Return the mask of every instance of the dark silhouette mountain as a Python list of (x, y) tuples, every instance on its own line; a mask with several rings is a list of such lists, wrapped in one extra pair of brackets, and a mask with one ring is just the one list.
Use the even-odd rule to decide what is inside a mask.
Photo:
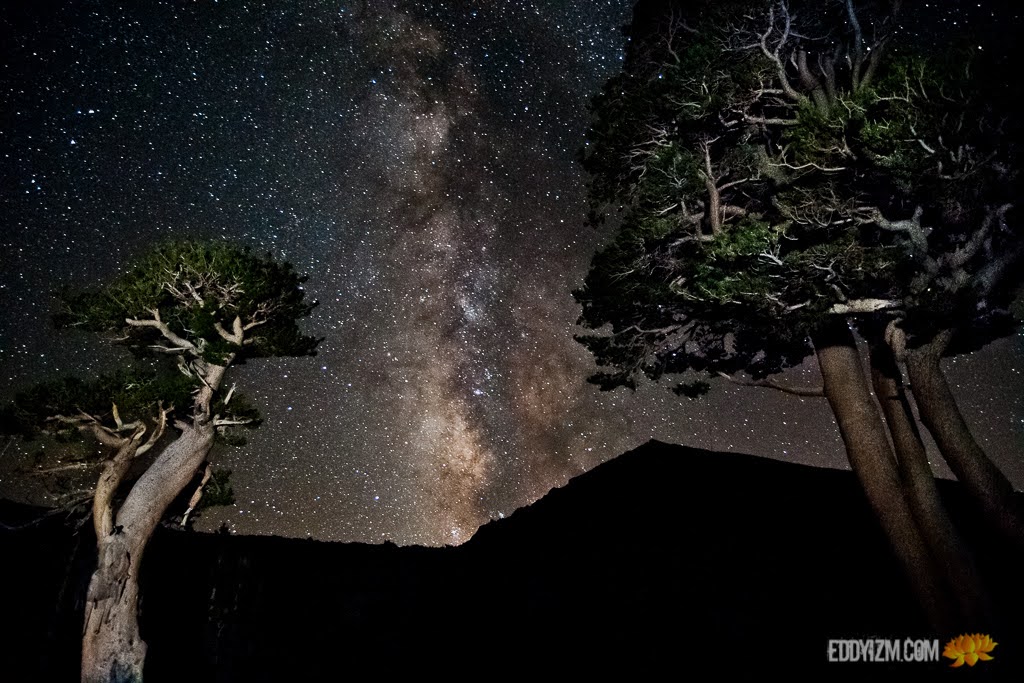
[[(150, 647), (146, 681), (272, 681), (331, 680), (354, 673), (436, 669), (439, 673), (481, 676), (558, 670), (574, 674), (629, 668), (631, 680), (656, 671), (682, 676), (704, 669), (725, 680), (777, 671), (812, 671), (832, 680), (889, 674), (930, 680), (948, 670), (948, 662), (852, 665), (826, 662), (827, 640), (843, 638), (939, 638), (941, 647), (954, 634), (930, 634), (851, 474), (738, 455), (714, 453), (651, 442), (576, 478), (508, 518), (487, 524), (466, 544), (453, 548), (403, 547), (162, 531), (146, 555), (143, 580), (142, 629)], [(75, 680), (82, 607), (93, 543), (85, 529), (75, 536), (57, 518), (30, 530), (0, 533), (3, 584), (8, 592), (0, 676), (20, 670), (25, 680)], [(981, 549), (979, 560), (1007, 614), (1020, 614), (1022, 559), (986, 536), (953, 481), (939, 484), (956, 520)], [(999, 678), (1020, 662), (1024, 640), (1010, 632), (991, 634), (998, 642), (995, 661), (979, 664), (971, 674)], [(0, 508), (4, 521), (32, 513), (9, 505)]]

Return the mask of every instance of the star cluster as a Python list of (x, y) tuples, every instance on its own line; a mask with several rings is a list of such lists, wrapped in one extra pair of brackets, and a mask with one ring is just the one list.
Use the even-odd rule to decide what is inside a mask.
[[(324, 339), (316, 358), (262, 360), (232, 371), (267, 419), (243, 448), (218, 451), (218, 463), (234, 470), (235, 506), (206, 512), (201, 524), (213, 529), (226, 521), (235, 531), (363, 541), (438, 544), (464, 542), (483, 521), (506, 514), (575, 475), (651, 437), (712, 449), (737, 450), (820, 465), (843, 466), (842, 445), (823, 402), (728, 385), (699, 401), (680, 399), (660, 387), (603, 394), (585, 382), (593, 363), (572, 338), (577, 311), (572, 296), (602, 235), (582, 226), (584, 182), (575, 159), (587, 121), (586, 101), (621, 64), (631, 3), (624, 0), (278, 3), (213, 0), (200, 2), (14, 4), (0, 9), (0, 97), (2, 188), (0, 374), (10, 392), (44, 377), (101, 370), (122, 356), (84, 335), (54, 335), (47, 322), (55, 286), (98, 284), (155, 241), (194, 236), (234, 240), (290, 261), (309, 277), (309, 295), (321, 303), (304, 327)], [(1018, 338), (950, 366), (983, 444), (1005, 463), (1024, 432)], [(18, 492), (10, 458), (0, 466), (0, 494)], [(797, 371), (794, 381), (815, 382), (810, 368)], [(1024, 481), (1019, 462), (1009, 476)]]

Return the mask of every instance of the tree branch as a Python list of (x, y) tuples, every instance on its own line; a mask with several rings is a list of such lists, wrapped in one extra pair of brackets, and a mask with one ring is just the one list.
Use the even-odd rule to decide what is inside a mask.
[(995, 209), (988, 211), (980, 226), (963, 247), (954, 251), (948, 258), (948, 264), (955, 268), (961, 268), (975, 256), (989, 234), (993, 223), (998, 220), (1001, 225), (1005, 220), (1005, 214), (1014, 205), (1007, 203)]
[(853, 30), (854, 34), (854, 58), (851, 65), (851, 75), (853, 90), (856, 91), (860, 88), (860, 78), (864, 51), (862, 30), (853, 5), (853, 0), (846, 0), (846, 4), (848, 19)]
[(171, 347), (159, 345), (149, 345), (147, 348), (157, 351), (161, 353), (173, 354), (177, 354), (182, 353), (188, 351), (188, 349), (183, 347)]
[(825, 94), (824, 89), (820, 81), (811, 71), (807, 63), (807, 54), (805, 50), (801, 49), (796, 52), (796, 63), (799, 77), (801, 82), (806, 89), (810, 91), (813, 99), (818, 108), (823, 111), (828, 111), (830, 104)]
[(767, 125), (790, 126), (795, 126), (800, 124), (799, 119), (787, 119), (775, 117), (762, 117), (752, 116), (748, 114), (744, 114), (744, 121), (748, 123)]
[(150, 312), (154, 315), (154, 319), (144, 319), (126, 318), (125, 323), (132, 327), (148, 327), (153, 328), (159, 331), (161, 335), (177, 347), (187, 351), (196, 352), (196, 346), (186, 339), (182, 338), (171, 330), (160, 318), (159, 309), (150, 309)]
[(880, 310), (889, 310), (901, 307), (901, 302), (894, 300), (871, 298), (865, 298), (834, 304), (828, 313), (839, 315), (859, 314), (876, 312)]
[(223, 326), (220, 321), (214, 321), (214, 327), (220, 337), (226, 341), (230, 343), (237, 343), (234, 338), (232, 334), (227, 331)]
[(894, 232), (902, 232), (907, 234), (911, 242), (919, 253), (926, 253), (928, 249), (928, 241), (920, 222), (923, 211), (922, 206), (917, 206), (911, 218), (897, 221), (891, 221), (885, 218), (876, 207), (872, 207), (869, 212), (869, 220), (884, 230)]
[(253, 419), (236, 420), (230, 419), (219, 419), (215, 418), (213, 422), (214, 427), (237, 425), (242, 425), (254, 423)]
[(781, 384), (773, 380), (768, 379), (758, 380), (746, 380), (734, 377), (723, 372), (717, 372), (719, 376), (737, 385), (744, 386), (767, 388), (773, 389), (784, 393), (804, 397), (824, 397), (823, 387), (797, 387)]
[(138, 441), (145, 432), (145, 427), (140, 427), (130, 439), (125, 439), (112, 458), (105, 462), (103, 471), (98, 479), (93, 500), (93, 523), (98, 539), (102, 539), (114, 532), (114, 521), (113, 501), (119, 487), (130, 468), (138, 449)]
[(204, 488), (212, 476), (212, 465), (207, 462), (203, 476), (196, 490), (190, 499), (187, 509), (183, 516), (181, 524), (184, 527), (187, 523), (189, 517), (201, 500)]
[(708, 195), (707, 208), (705, 214), (708, 218), (710, 228), (713, 235), (720, 234), (722, 226), (722, 219), (720, 203), (721, 197), (712, 168), (710, 154), (710, 147), (714, 140), (705, 139), (700, 144), (705, 168), (700, 172), (703, 177)]
[(747, 182), (751, 180), (751, 178), (744, 178), (725, 183), (721, 185), (719, 185), (717, 189), (721, 192), (727, 189)]
[(34, 476), (41, 476), (53, 473), (75, 470), (83, 470), (102, 465), (104, 461), (95, 461), (93, 462), (78, 462), (55, 466), (47, 468), (30, 470), (30, 474)]
[(776, 69), (776, 75), (779, 80), (782, 91), (795, 102), (803, 102), (806, 97), (793, 88), (788, 79), (785, 66), (780, 56), (781, 49), (789, 39), (791, 24), (791, 19), (785, 2), (779, 2), (784, 20), (784, 25), (779, 41), (773, 49), (769, 49), (767, 42), (769, 37), (775, 29), (775, 17), (774, 8), (769, 8), (768, 22), (769, 26), (767, 31), (759, 36), (759, 45), (762, 52), (774, 65)]
[(878, 40), (870, 51), (867, 67), (863, 73), (858, 87), (861, 89), (868, 87), (872, 81), (885, 50), (887, 43), (886, 39)]
[(813, 168), (826, 173), (831, 173), (840, 172), (846, 170), (846, 167), (824, 167), (812, 162), (805, 163), (798, 166), (786, 162), (774, 163), (774, 162), (770, 165), (777, 167), (782, 167), (794, 170), (803, 170), (809, 168)]
[(150, 435), (146, 442), (137, 449), (136, 456), (140, 455), (151, 449), (159, 439), (163, 436), (166, 427), (168, 414), (174, 410), (173, 405), (164, 410), (162, 402), (158, 403), (160, 415), (156, 421), (157, 428)]
[[(215, 329), (222, 338), (230, 343), (240, 346), (244, 345), (244, 330), (249, 328), (243, 326), (240, 317), (236, 315), (232, 323), (233, 332), (229, 333), (218, 320), (214, 324)], [(253, 327), (263, 322), (259, 322), (248, 326)]]
[(57, 421), (72, 426), (80, 431), (86, 431), (91, 432), (100, 443), (109, 447), (116, 448), (121, 446), (125, 439), (114, 431), (102, 425), (99, 420), (92, 416), (82, 412), (81, 417), (71, 418), (61, 415), (55, 415), (46, 419), (49, 421)]

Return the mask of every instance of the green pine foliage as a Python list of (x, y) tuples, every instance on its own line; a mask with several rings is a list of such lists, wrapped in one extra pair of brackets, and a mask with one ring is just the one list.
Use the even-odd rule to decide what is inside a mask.
[[(45, 436), (44, 444), (57, 447), (41, 449), (29, 474), (73, 491), (75, 506), (95, 483), (96, 467), (124, 447), (136, 443), (138, 463), (123, 473), (125, 487), (140, 476), (183, 429), (212, 429), (218, 444), (238, 446), (246, 443), (242, 433), (261, 424), (260, 412), (234, 384), (225, 384), (226, 367), (254, 357), (313, 355), (319, 340), (299, 331), (299, 319), (308, 315), (316, 304), (305, 300), (304, 279), (290, 265), (225, 243), (186, 241), (160, 244), (103, 287), (64, 291), (55, 321), (60, 328), (70, 326), (111, 336), (113, 342), (129, 344), (134, 357), (124, 368), (89, 379), (74, 377), (40, 383), (20, 393), (0, 411), (1, 433), (28, 439)], [(227, 470), (213, 470), (202, 505), (229, 504), (234, 500)]]
[(14, 400), (4, 408), (4, 432), (31, 438), (45, 432), (63, 441), (79, 440), (79, 430), (72, 424), (62, 421), (57, 417), (75, 418), (84, 415), (95, 417), (102, 423), (112, 424), (114, 405), (124, 424), (140, 421), (149, 424), (159, 416), (161, 408), (188, 407), (191, 402), (191, 394), (197, 387), (197, 381), (167, 367), (162, 370), (132, 368), (101, 375), (90, 381), (72, 376), (37, 384), (15, 396)]
[[(304, 277), (297, 274), (291, 265), (223, 242), (180, 241), (163, 244), (143, 256), (138, 263), (108, 285), (96, 289), (63, 292), (58, 325), (125, 335), (129, 342), (144, 346), (148, 343), (160, 343), (159, 333), (152, 328), (126, 326), (125, 319), (151, 319), (156, 311), (172, 331), (201, 348), (204, 360), (220, 363), (230, 353), (251, 357), (312, 355), (319, 340), (299, 332), (297, 320), (308, 315), (316, 304), (305, 300)], [(258, 321), (249, 342), (240, 348), (225, 340), (217, 331), (217, 323), (229, 332), (236, 317), (247, 323)]]
[[(799, 363), (811, 350), (807, 339), (850, 301), (885, 301), (874, 318), (894, 320), (922, 338), (941, 325), (1004, 331), (1019, 279), (1010, 267), (994, 272), (993, 261), (1022, 251), (1013, 207), (1019, 195), (1018, 150), (1019, 117), (1012, 113), (1015, 84), (1007, 86), (997, 54), (976, 49), (979, 37), (938, 21), (907, 31), (891, 5), (867, 2), (748, 2), (665, 4), (663, 19), (634, 30), (624, 72), (610, 79), (592, 103), (593, 118), (581, 159), (590, 177), (591, 225), (614, 215), (617, 228), (595, 257), (583, 286), (573, 293), (582, 308), (580, 324), (592, 331), (577, 336), (604, 369), (591, 380), (606, 388), (634, 385), (641, 374), (656, 379), (667, 373), (748, 371), (757, 378)], [(684, 382), (682, 395), (700, 395), (703, 385)], [(854, 8), (865, 34), (856, 36), (848, 7)]]

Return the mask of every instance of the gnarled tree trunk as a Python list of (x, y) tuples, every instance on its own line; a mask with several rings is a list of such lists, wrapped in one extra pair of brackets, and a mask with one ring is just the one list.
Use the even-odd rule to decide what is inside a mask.
[(816, 353), (823, 379), (824, 392), (834, 414), (847, 451), (849, 461), (864, 490), (870, 505), (888, 538), (892, 549), (933, 627), (940, 631), (947, 631), (955, 625), (939, 573), (904, 495), (892, 449), (888, 440), (886, 429), (870, 391), (855, 340), (844, 320), (837, 320), (814, 336)]
[(977, 443), (964, 420), (942, 371), (940, 362), (952, 336), (951, 331), (947, 330), (937, 335), (930, 343), (907, 351), (907, 367), (912, 390), (922, 421), (931, 433), (943, 457), (994, 526), (1017, 546), (1024, 545), (1024, 516), (1014, 497), (1014, 490), (1008, 479), (992, 462)]
[(888, 425), (897, 458), (897, 467), (911, 511), (939, 568), (944, 574), (945, 588), (959, 603), (962, 627), (977, 630), (991, 630), (993, 615), (992, 603), (969, 548), (963, 541), (942, 503), (920, 434), (905, 391), (900, 370), (893, 353), (887, 344), (879, 343), (871, 348), (871, 368), (874, 390)]
[(138, 592), (138, 575), (136, 562), (140, 559), (141, 549), (136, 539), (123, 533), (123, 529), (115, 527), (113, 519), (113, 498), (138, 451), (141, 430), (123, 441), (112, 459), (106, 463), (100, 475), (93, 498), (93, 521), (97, 546), (97, 565), (88, 586), (83, 642), (82, 681), (126, 681), (141, 680), (145, 646), (138, 634), (138, 622), (134, 615)]
[(134, 485), (116, 515), (112, 516), (112, 497), (135, 451), (127, 446), (119, 451), (101, 476), (94, 505), (94, 524), (97, 531), (98, 565), (88, 588), (83, 637), (81, 680), (85, 683), (134, 683), (142, 680), (146, 646), (140, 636), (138, 618), (139, 574), (145, 548), (167, 509), (192, 479), (208, 455), (214, 441), (215, 427), (209, 413), (211, 400), (223, 377), (226, 366), (209, 365), (204, 378), (205, 382), (197, 397), (191, 424), (178, 422), (182, 434), (164, 449)]
[(98, 540), (98, 564), (89, 584), (85, 609), (82, 660), (82, 683), (134, 683), (142, 680), (146, 646), (140, 636), (137, 615), (139, 584), (139, 564), (146, 542), (135, 534), (129, 535), (122, 533)]
[(213, 442), (214, 430), (212, 424), (198, 427), (187, 426), (180, 437), (165, 449), (134, 486), (116, 517), (116, 523), (108, 535), (97, 539), (99, 554), (98, 566), (90, 582), (87, 597), (82, 657), (82, 683), (123, 683), (141, 681), (146, 647), (139, 634), (138, 617), (139, 572), (145, 548), (169, 505), (182, 491), (206, 459)]

